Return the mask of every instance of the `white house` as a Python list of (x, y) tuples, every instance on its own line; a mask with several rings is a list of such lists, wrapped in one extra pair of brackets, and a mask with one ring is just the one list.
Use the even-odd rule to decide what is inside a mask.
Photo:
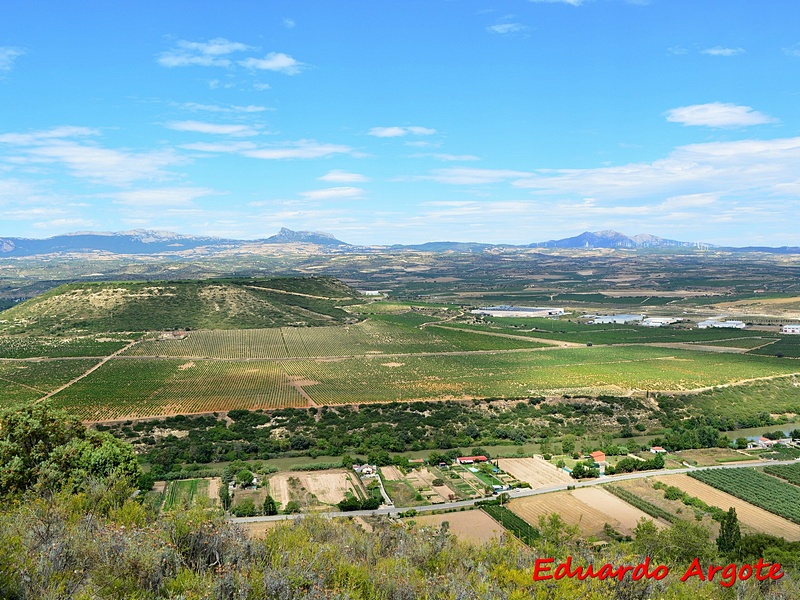
[(800, 335), (800, 324), (790, 324), (788, 325), (783, 325), (781, 329), (781, 333), (783, 334)]
[(589, 323), (594, 324), (622, 324), (637, 323), (643, 321), (645, 315), (621, 314), (613, 315), (597, 316)]
[(747, 326), (744, 322), (736, 320), (726, 321), (722, 321), (715, 319), (709, 319), (697, 323), (697, 327), (700, 329), (711, 328), (732, 328), (743, 329)]

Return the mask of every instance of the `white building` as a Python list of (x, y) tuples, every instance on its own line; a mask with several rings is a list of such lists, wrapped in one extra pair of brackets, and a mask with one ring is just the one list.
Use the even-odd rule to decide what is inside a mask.
[(722, 321), (715, 319), (709, 319), (697, 323), (697, 327), (700, 329), (711, 328), (730, 328), (743, 329), (747, 326), (744, 322), (735, 320), (727, 321)]
[(682, 320), (678, 318), (664, 317), (650, 317), (644, 319), (641, 324), (642, 326), (653, 327), (659, 327), (672, 324)]
[(781, 329), (781, 333), (784, 334), (800, 335), (800, 324), (791, 324), (789, 325), (783, 325)]
[(592, 324), (623, 324), (638, 323), (643, 321), (644, 315), (621, 314), (615, 315), (597, 316), (588, 323)]
[(540, 307), (522, 307), (507, 305), (500, 305), (498, 306), (481, 307), (470, 312), (474, 314), (486, 315), (494, 317), (550, 317), (561, 316), (565, 314), (564, 308)]

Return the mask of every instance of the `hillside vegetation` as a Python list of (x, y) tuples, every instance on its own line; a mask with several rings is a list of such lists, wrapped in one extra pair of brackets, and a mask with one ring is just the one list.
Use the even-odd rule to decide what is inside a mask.
[(66, 284), (3, 312), (0, 329), (4, 333), (35, 333), (141, 331), (181, 328), (201, 329), (236, 329), (287, 326), (314, 326), (340, 324), (355, 319), (338, 306), (357, 303), (359, 293), (335, 279), (326, 277), (312, 278), (236, 279), (218, 279), (198, 281), (101, 282)]

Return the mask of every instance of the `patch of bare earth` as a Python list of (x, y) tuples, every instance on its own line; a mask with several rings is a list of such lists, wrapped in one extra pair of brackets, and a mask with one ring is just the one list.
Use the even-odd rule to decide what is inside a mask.
[(499, 539), (504, 532), (504, 528), (487, 514), (480, 510), (470, 510), (470, 511), (433, 515), (416, 516), (414, 520), (417, 526), (428, 527), (432, 526), (440, 527), (443, 522), (449, 522), (449, 531), (462, 540), (477, 545), (482, 544), (494, 539)]
[(530, 484), (532, 488), (536, 488), (574, 482), (569, 474), (550, 463), (540, 458), (515, 458), (513, 459), (499, 459), (498, 464), (500, 469), (512, 475), (519, 480)]
[(690, 495), (698, 498), (710, 505), (726, 510), (731, 507), (735, 508), (740, 523), (753, 530), (784, 538), (790, 541), (800, 541), (800, 526), (788, 520), (762, 509), (683, 474), (677, 474), (658, 477), (657, 480), (669, 485), (678, 487)]

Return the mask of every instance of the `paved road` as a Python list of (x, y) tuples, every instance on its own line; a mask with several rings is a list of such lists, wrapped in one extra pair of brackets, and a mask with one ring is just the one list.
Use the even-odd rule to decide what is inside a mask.
[[(512, 499), (532, 496), (565, 490), (568, 486), (578, 488), (593, 486), (621, 481), (645, 478), (653, 476), (670, 475), (720, 468), (729, 469), (795, 464), (797, 460), (785, 461), (763, 461), (740, 463), (727, 465), (646, 471), (609, 476), (566, 484), (560, 484), (532, 489), (522, 488), (507, 492)], [(381, 515), (396, 516), (408, 508), (391, 507), (372, 510), (341, 512), (328, 512), (318, 513), (330, 517), (340, 517)], [(458, 509), (471, 507), (476, 503), (487, 498), (480, 498), (441, 504), (412, 507), (417, 513)], [(234, 523), (247, 523), (271, 521), (291, 520), (304, 516), (302, 513), (301, 514), (284, 515), (232, 518), (228, 519)]]

